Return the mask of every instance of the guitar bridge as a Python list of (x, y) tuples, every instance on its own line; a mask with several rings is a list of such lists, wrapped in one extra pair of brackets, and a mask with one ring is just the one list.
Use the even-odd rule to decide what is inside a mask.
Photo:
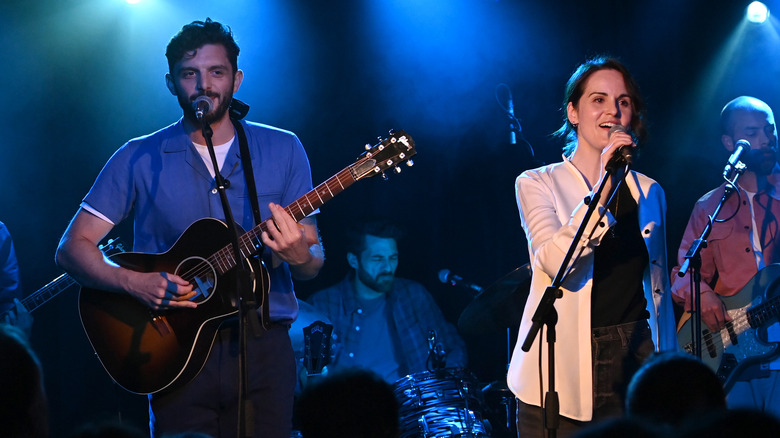
[(151, 324), (160, 335), (163, 336), (169, 335), (172, 331), (172, 329), (169, 324), (166, 318), (163, 316), (158, 315), (150, 311), (151, 320)]

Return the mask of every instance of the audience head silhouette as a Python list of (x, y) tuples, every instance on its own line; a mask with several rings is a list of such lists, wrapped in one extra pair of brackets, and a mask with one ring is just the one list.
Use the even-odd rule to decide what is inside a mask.
[(0, 426), (2, 430), (2, 436), (6, 438), (39, 438), (48, 436), (48, 409), (44, 390), (42, 370), (37, 356), (31, 348), (21, 330), (10, 325), (0, 324), (0, 389)]
[(664, 352), (651, 357), (633, 377), (629, 384), (626, 401), (626, 414), (669, 425), (677, 425), (693, 414), (726, 409), (725, 394), (721, 384), (715, 373), (699, 359), (687, 354), (675, 352)]
[(298, 401), (298, 414), (302, 436), (306, 438), (394, 438), (399, 436), (399, 406), (394, 394), (392, 386), (375, 373), (364, 369), (348, 369), (324, 377), (320, 380), (312, 383), (306, 387)]

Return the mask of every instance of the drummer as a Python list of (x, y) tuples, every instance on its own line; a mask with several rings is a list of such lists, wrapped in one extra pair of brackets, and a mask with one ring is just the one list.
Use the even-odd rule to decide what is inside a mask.
[[(394, 276), (399, 262), (397, 242), (402, 233), (396, 225), (384, 220), (364, 222), (349, 230), (347, 237), (347, 262), (352, 269), (340, 283), (312, 295), (308, 300), (317, 310), (325, 315), (334, 325), (332, 363), (328, 366), (331, 371), (341, 368), (360, 367), (374, 371), (391, 383), (407, 375), (445, 367), (465, 367), (467, 359), (465, 345), (453, 325), (447, 322), (429, 292), (420, 283)], [(431, 333), (435, 333), (435, 339), (431, 339)]]

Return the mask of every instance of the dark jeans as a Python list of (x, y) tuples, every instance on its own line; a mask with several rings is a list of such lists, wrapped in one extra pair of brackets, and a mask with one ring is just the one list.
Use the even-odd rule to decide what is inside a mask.
[[(150, 395), (150, 426), (152, 437), (181, 432), (203, 432), (214, 438), (238, 437), (238, 328), (236, 322), (226, 322), (217, 334), (212, 350), (201, 372), (188, 384), (173, 390)], [(247, 363), (249, 379), (248, 398), (252, 400), (254, 407), (254, 438), (289, 438), (292, 425), (293, 396), (296, 381), (294, 356), (287, 327), (279, 325), (272, 328), (256, 338), (249, 334), (247, 344)]]
[[(631, 378), (647, 357), (653, 353), (654, 347), (650, 330), (646, 319), (635, 322), (592, 329), (593, 389), (594, 410), (592, 420), (587, 422), (577, 421), (559, 415), (558, 437), (571, 437), (586, 426), (610, 417), (620, 416), (623, 412), (626, 389)], [(517, 417), (518, 437), (547, 437), (543, 423), (543, 413), (541, 408), (523, 403), (518, 400)]]

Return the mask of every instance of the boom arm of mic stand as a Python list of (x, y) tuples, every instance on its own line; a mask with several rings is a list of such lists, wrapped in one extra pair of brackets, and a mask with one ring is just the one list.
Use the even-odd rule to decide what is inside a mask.
[[(563, 281), (567, 269), (591, 216), (595, 212), (599, 200), (608, 180), (612, 177), (614, 173), (617, 169), (616, 166), (606, 166), (606, 173), (597, 190), (589, 200), (586, 196), (584, 202), (589, 206), (583, 219), (578, 228), (571, 244), (551, 285), (547, 287), (541, 300), (532, 318), (532, 325), (521, 347), (523, 351), (528, 352), (543, 324), (554, 317), (550, 314), (554, 312), (554, 303), (556, 299), (562, 297), (562, 293), (560, 287)], [(610, 198), (622, 181), (622, 177), (621, 180), (611, 188)], [(624, 167), (623, 178), (627, 175), (630, 165), (626, 162)]]

